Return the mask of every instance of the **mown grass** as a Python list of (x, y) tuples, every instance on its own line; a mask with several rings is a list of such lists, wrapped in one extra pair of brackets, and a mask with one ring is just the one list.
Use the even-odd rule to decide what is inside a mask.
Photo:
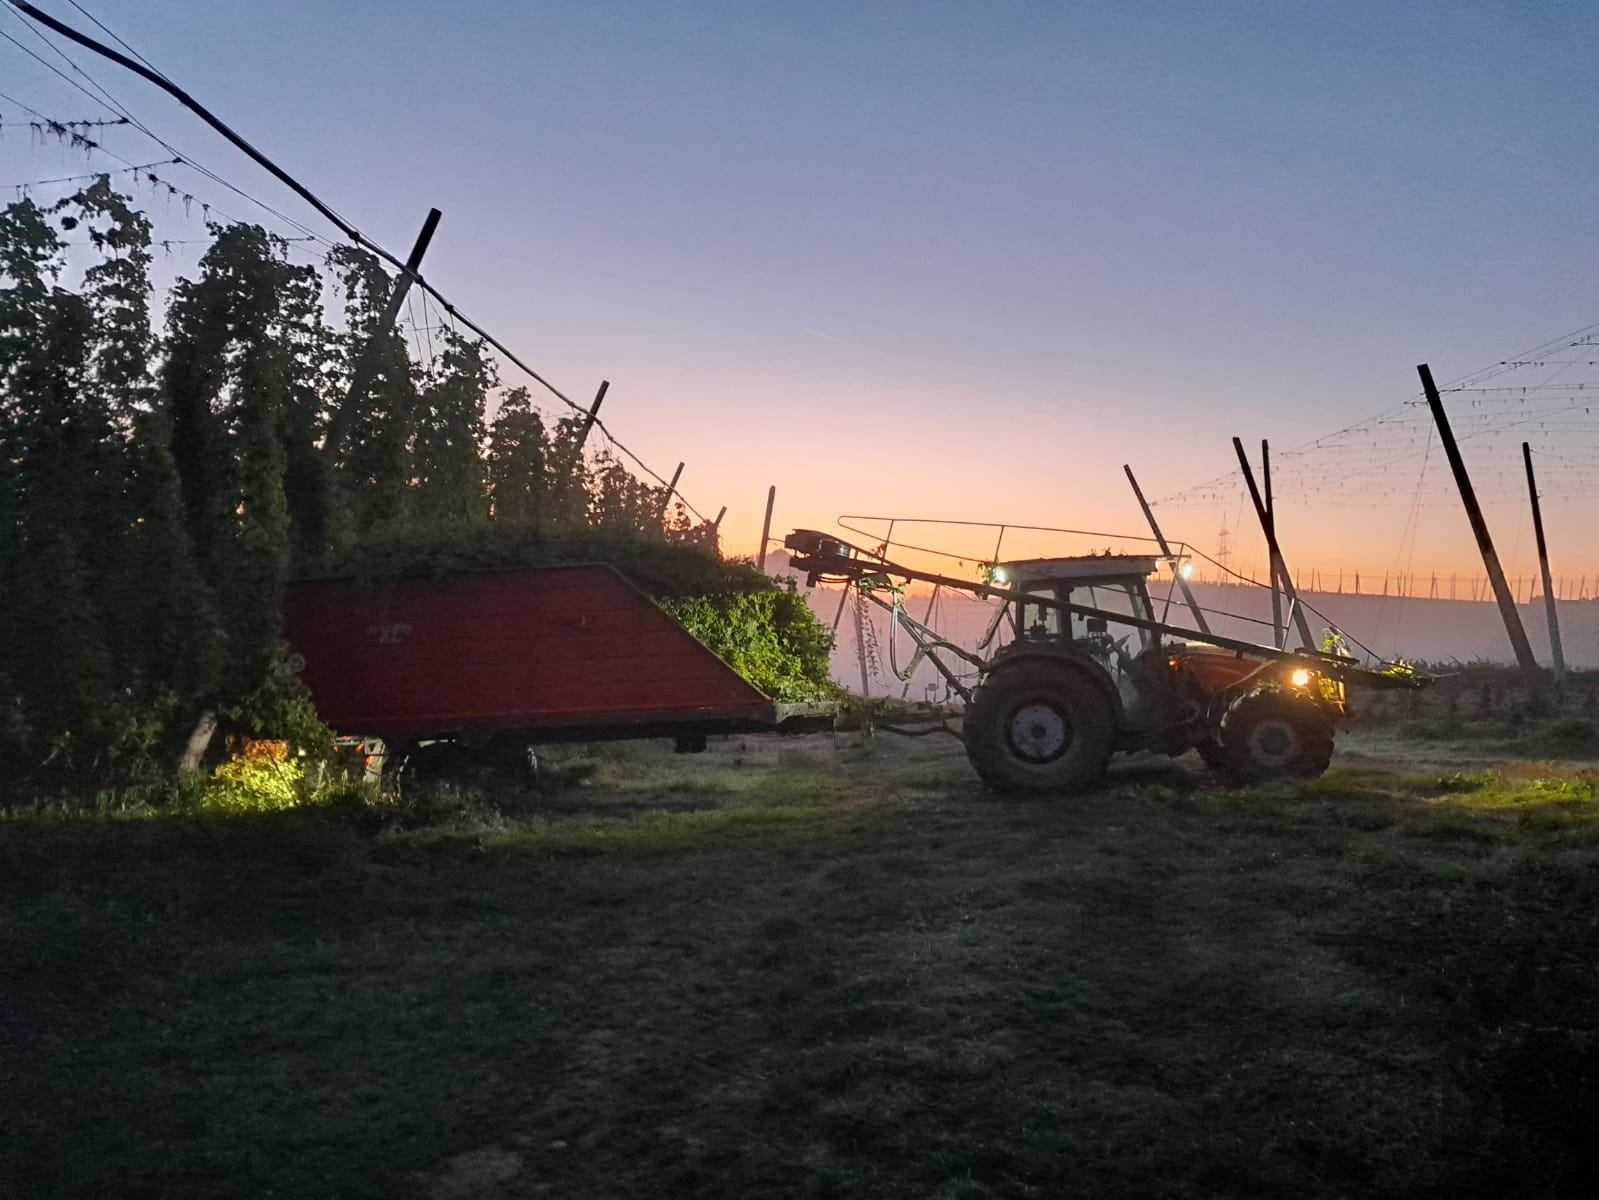
[(1599, 1052), (1599, 811), (1594, 767), (1529, 763), (1404, 771), (1367, 756), (1307, 786), (1228, 790), (1187, 764), (1128, 763), (1102, 791), (1067, 802), (1002, 801), (982, 793), (953, 742), (770, 745), (751, 739), (690, 760), (627, 748), (567, 755), (550, 766), (567, 786), (497, 800), (498, 818), (422, 829), (366, 822), (341, 809), (131, 820), (13, 820), (0, 825), (0, 1193), (32, 1196), (369, 1195), (752, 1196), (1585, 1195), (1599, 1168), (1589, 1130)]

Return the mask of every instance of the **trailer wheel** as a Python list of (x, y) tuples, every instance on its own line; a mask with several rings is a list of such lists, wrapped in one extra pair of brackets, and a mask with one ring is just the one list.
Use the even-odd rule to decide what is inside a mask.
[(1222, 719), (1219, 742), (1226, 759), (1225, 769), (1239, 778), (1252, 781), (1317, 778), (1327, 770), (1333, 752), (1334, 730), (1332, 718), (1311, 699), (1276, 689), (1263, 689), (1248, 693), (1234, 702)]
[(968, 757), (983, 782), (1000, 791), (1069, 792), (1084, 789), (1102, 776), (1113, 749), (1116, 721), (1114, 706), (1092, 680), (1067, 665), (1035, 659), (995, 672), (978, 688), (966, 710), (962, 729)]
[(395, 757), (390, 766), (394, 776), (430, 780), (448, 780), (460, 775), (471, 762), (471, 757), (455, 740), (431, 740), (425, 743), (413, 741), (405, 745)]
[(517, 738), (494, 738), (482, 747), (469, 748), (454, 740), (431, 741), (426, 744), (412, 742), (390, 761), (389, 768), (396, 777), (466, 785), (486, 783), (507, 784), (523, 787), (536, 785), (538, 778), (538, 761), (531, 745)]

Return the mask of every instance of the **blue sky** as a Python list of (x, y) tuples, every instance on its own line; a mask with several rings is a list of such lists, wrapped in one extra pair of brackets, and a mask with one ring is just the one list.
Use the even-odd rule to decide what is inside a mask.
[[(1136, 528), (1119, 465), (1131, 460), (1151, 494), (1170, 493), (1231, 468), (1230, 434), (1285, 447), (1362, 419), (1414, 394), (1420, 360), (1445, 380), (1599, 319), (1596, 4), (943, 4), (135, 3), (83, 0), (85, 7), (374, 237), (402, 255), (430, 204), (445, 213), (424, 273), (561, 387), (586, 400), (602, 376), (613, 381), (605, 412), (616, 434), (664, 474), (685, 458), (684, 490), (703, 511), (726, 505), (732, 549), (756, 536), (767, 483), (779, 485), (779, 525), (826, 525), (842, 510)], [(159, 132), (251, 191), (328, 233), (301, 205), (155, 90), (76, 50), (72, 56)], [(0, 41), (0, 88), (57, 116), (96, 116), (90, 103)], [(61, 162), (13, 137), (0, 146), (0, 183)], [(1399, 539), (1402, 511), (1360, 543)], [(39, 0), (50, 13), (87, 28), (66, 0)], [(9, 14), (0, 29), (29, 40)]]

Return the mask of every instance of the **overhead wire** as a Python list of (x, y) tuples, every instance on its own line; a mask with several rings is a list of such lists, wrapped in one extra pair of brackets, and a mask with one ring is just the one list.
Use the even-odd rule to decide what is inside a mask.
[[(1351, 436), (1372, 435), (1385, 428), (1395, 428), (1415, 434), (1431, 428), (1431, 415), (1424, 411), (1425, 397), (1415, 396), (1334, 431), (1303, 441), (1277, 454), (1278, 475), (1291, 478), (1296, 472), (1294, 459), (1321, 451), (1336, 451), (1336, 443)], [(1560, 351), (1574, 346), (1599, 344), (1599, 321), (1570, 331), (1512, 357), (1468, 373), (1440, 387), (1443, 396), (1472, 389), (1511, 371), (1534, 366), (1563, 364), (1565, 360), (1550, 361)], [(1238, 472), (1231, 471), (1163, 498), (1156, 502), (1171, 505), (1205, 497), (1223, 490), (1230, 491)], [(1566, 412), (1594, 400), (1587, 396), (1567, 407)], [(1421, 451), (1417, 447), (1393, 461), (1400, 461)], [(1465, 431), (1458, 440), (1479, 436), (1477, 431)], [(1367, 458), (1361, 462), (1361, 470), (1375, 469)], [(1585, 359), (1570, 360), (1572, 365), (1592, 365)], [(1546, 381), (1530, 386), (1560, 388)], [(1574, 390), (1587, 391), (1589, 386), (1580, 384)]]
[(76, 0), (67, 0), (71, 5), (132, 56), (156, 74), (161, 75), (159, 71), (152, 63), (103, 23)]
[[(1431, 449), (1431, 438), (1429, 434), (1423, 453), (1423, 460), (1418, 473), (1414, 497), (1393, 563), (1394, 572), (1398, 576), (1400, 556), (1405, 557), (1405, 568), (1403, 578), (1413, 576), (1415, 552), (1420, 526), (1420, 519), (1423, 506), (1423, 495)], [(1406, 590), (1402, 585), (1395, 606), (1394, 629), (1394, 644), (1397, 652), (1405, 610)], [(1379, 609), (1379, 630), (1381, 619), (1381, 609)]]
[(432, 332), (434, 327), (429, 310), (430, 305), (428, 294), (424, 291), (419, 293), (421, 298), (424, 323), (423, 328), (426, 338), (429, 364), (436, 362), (437, 358), (434, 348)]
[[(176, 198), (187, 204), (198, 203), (206, 220), (212, 220), (213, 214), (232, 226), (248, 224), (213, 204), (184, 190), (155, 174), (153, 167), (184, 162), (177, 158), (151, 163), (137, 164), (100, 143), (87, 139), (78, 139), (72, 143), (90, 154), (101, 154), (123, 164), (121, 168), (91, 172), (79, 175), (22, 181), (0, 186), (24, 192), (31, 188), (98, 178), (123, 173), (143, 174), (145, 181), (156, 187), (165, 188), (169, 198)], [(272, 233), (274, 240), (287, 244), (315, 241), (330, 247), (334, 244), (317, 234), (290, 235)], [(48, 124), (55, 125), (59, 123), (8, 95), (0, 92), (0, 97), (38, 116)], [(152, 244), (179, 244), (216, 240), (215, 239), (153, 239)], [(326, 263), (326, 255), (311, 254), (313, 258)]]
[(47, 125), (41, 120), (29, 122), (10, 122), (0, 119), (0, 129), (26, 127), (44, 133), (72, 130), (82, 128), (101, 128), (132, 124), (127, 117), (112, 120), (96, 119), (82, 119), (50, 120)]
[(431, 359), (424, 358), (422, 344), (421, 333), (417, 323), (412, 298), (408, 292), (405, 300), (407, 319), (406, 323), (410, 326), (418, 360), (425, 363), (429, 372), (433, 371)]
[(90, 90), (8, 34), (0, 30), (0, 36), (11, 42), (71, 86), (111, 112), (124, 118), (136, 129), (203, 176), (237, 194), (276, 218), (306, 234), (326, 241), (330, 248), (334, 243), (316, 234), (314, 230), (227, 180), (177, 148), (154, 132), (63, 51), (30, 24), (23, 22), (26, 28), (94, 87), (95, 91)]
[[(216, 206), (154, 175), (150, 168), (169, 164), (192, 165), (169, 146), (165, 147), (176, 156), (172, 159), (148, 164), (137, 164), (101, 143), (69, 131), (73, 145), (89, 154), (99, 153), (123, 164), (123, 168), (49, 180), (35, 180), (7, 186), (21, 188), (87, 179), (130, 171), (145, 171), (148, 182), (167, 188), (168, 196), (199, 203), (207, 220), (213, 212), (230, 224), (242, 225), (247, 223)], [(0, 97), (38, 118), (49, 131), (68, 124), (50, 117), (7, 93), (0, 92)], [(298, 237), (278, 237), (287, 242), (306, 240), (319, 241), (331, 248), (334, 244), (324, 237), (297, 225), (303, 233)], [(137, 122), (129, 122), (137, 129)]]
[(113, 171), (99, 171), (76, 175), (7, 183), (0, 183), (0, 190), (14, 189), (19, 190), (99, 178), (107, 175), (149, 171), (156, 167), (167, 165), (180, 161), (175, 159), (167, 159), (154, 162), (138, 164), (131, 164)]

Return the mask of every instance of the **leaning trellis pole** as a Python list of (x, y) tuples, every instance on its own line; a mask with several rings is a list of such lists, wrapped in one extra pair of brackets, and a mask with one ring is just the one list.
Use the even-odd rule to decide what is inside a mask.
[(676, 493), (677, 486), (686, 465), (684, 462), (679, 462), (671, 477), (662, 496), (659, 507), (657, 520), (665, 521), (673, 497)]
[(352, 372), (344, 399), (332, 418), (324, 445), (324, 451), (330, 461), (336, 457), (354, 417), (355, 407), (369, 382), (376, 365), (378, 348), (384, 335), (393, 328), (441, 217), (439, 209), (430, 209), (402, 271), (396, 275), (383, 312), (369, 339), (363, 344)]
[[(1243, 476), (1267, 544), (1273, 591), (1273, 615), (1276, 643), (1280, 649), (1286, 642), (1278, 590), (1279, 585), (1287, 597), (1304, 649), (1314, 650), (1316, 645), (1278, 543), (1273, 510), (1264, 501), (1240, 438), (1234, 437), (1233, 442)], [(1263, 466), (1266, 461), (1267, 445), (1263, 441)]]
[(1173, 561), (1173, 568), (1178, 586), (1195, 619), (1197, 628), (1204, 633), (1210, 632), (1204, 613), (1197, 601), (1179, 564), (1174, 559), (1169, 545), (1129, 465), (1124, 463), (1124, 471), (1162, 554)]
[(344, 396), (330, 417), (321, 448), (322, 466), (311, 540), (319, 544), (326, 534), (327, 519), (338, 503), (337, 486), (339, 457), (356, 415), (356, 409), (371, 381), (380, 359), (382, 340), (395, 324), (439, 222), (442, 213), (436, 209), (430, 209), (402, 271), (396, 275), (383, 312), (357, 354)]
[(1535, 692), (1541, 688), (1541, 678), (1532, 650), (1490, 535), (1479, 503), (1456, 442), (1428, 364), (1420, 364), (1417, 368), (1428, 404), (1436, 425), (1471, 527), (1478, 544), (1492, 589), (1519, 665), (1526, 674), (1530, 686)]
[(594, 400), (586, 412), (576, 436), (571, 452), (571, 459), (566, 465), (568, 471), (574, 469), (582, 458), (585, 444), (597, 420), (598, 413), (609, 387), (609, 380), (602, 380)]
[(1566, 672), (1559, 626), (1556, 599), (1553, 587), (1541, 511), (1529, 444), (1523, 441), (1522, 446), (1543, 588), (1555, 683), (1557, 687), (1565, 685)]
[(1262, 525), (1267, 532), (1273, 624), (1279, 646), (1286, 646), (1286, 635), (1281, 608), (1282, 595), (1279, 586), (1279, 579), (1284, 572), (1280, 563), (1280, 556), (1274, 544), (1275, 521), (1274, 498), (1271, 482), (1269, 450), (1268, 442), (1262, 438), (1262, 452), (1259, 502)]

